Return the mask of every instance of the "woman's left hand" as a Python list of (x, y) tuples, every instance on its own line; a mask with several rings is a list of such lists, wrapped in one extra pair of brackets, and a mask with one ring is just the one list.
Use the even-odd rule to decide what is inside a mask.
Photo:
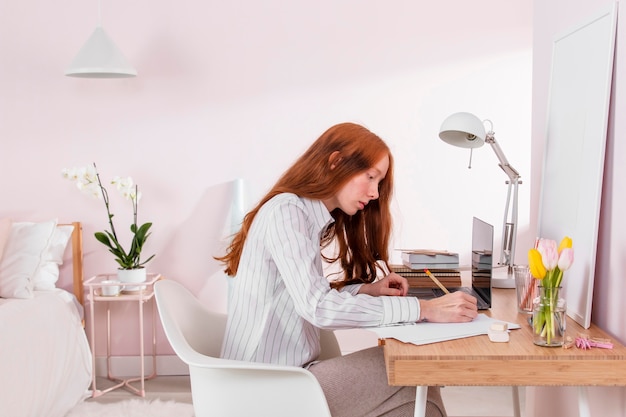
[(407, 279), (393, 272), (382, 278), (370, 284), (363, 284), (358, 293), (361, 294), (367, 294), (373, 296), (404, 296), (408, 293), (409, 285)]

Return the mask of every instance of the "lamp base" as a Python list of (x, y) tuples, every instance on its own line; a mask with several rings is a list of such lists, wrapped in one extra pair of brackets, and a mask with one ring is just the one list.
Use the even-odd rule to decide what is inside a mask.
[(495, 267), (492, 270), (492, 288), (499, 288), (510, 289), (515, 288), (515, 280), (514, 276), (513, 271), (509, 271), (509, 268), (506, 264), (501, 266)]

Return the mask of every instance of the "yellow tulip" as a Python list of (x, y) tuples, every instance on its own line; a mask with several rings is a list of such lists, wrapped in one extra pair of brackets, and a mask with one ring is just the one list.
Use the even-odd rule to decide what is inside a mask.
[(529, 268), (532, 276), (538, 279), (543, 279), (546, 275), (546, 269), (544, 265), (543, 265), (541, 253), (535, 248), (529, 250), (528, 254)]
[(566, 248), (572, 248), (573, 244), (573, 242), (571, 238), (567, 236), (563, 238), (559, 245), (558, 250), (559, 255), (563, 249)]

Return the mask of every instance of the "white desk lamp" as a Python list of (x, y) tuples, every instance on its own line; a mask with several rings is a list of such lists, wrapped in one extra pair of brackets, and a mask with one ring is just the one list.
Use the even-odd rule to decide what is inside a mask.
[[(495, 138), (492, 121), (488, 120), (482, 121), (472, 113), (460, 112), (451, 115), (444, 120), (440, 128), (439, 137), (444, 141), (455, 146), (470, 149), (470, 164), (468, 168), (471, 168), (471, 152), (473, 148), (481, 147), (485, 142), (491, 145), (499, 161), (499, 165), (509, 178), (506, 182), (508, 188), (502, 230), (502, 246), (499, 265), (507, 265), (507, 273), (506, 278), (493, 277), (492, 286), (498, 288), (514, 288), (513, 270), (517, 230), (518, 206), (518, 186), (521, 182), (519, 173), (510, 165)], [(490, 126), (489, 131), (485, 131), (484, 122), (489, 122)], [(509, 209), (512, 204), (511, 212), (509, 218)]]

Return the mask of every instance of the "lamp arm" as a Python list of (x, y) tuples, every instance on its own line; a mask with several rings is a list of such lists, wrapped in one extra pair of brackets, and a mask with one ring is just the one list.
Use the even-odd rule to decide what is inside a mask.
[(499, 161), (499, 165), (509, 178), (508, 185), (507, 200), (504, 213), (502, 232), (502, 246), (500, 260), (500, 265), (507, 265), (507, 272), (510, 277), (513, 272), (516, 244), (518, 212), (518, 187), (521, 182), (519, 172), (510, 165), (501, 148), (495, 138), (494, 132), (490, 130), (486, 135), (485, 142), (490, 144)]
[(499, 161), (499, 165), (507, 175), (510, 179), (512, 183), (517, 180), (521, 177), (520, 176), (517, 170), (512, 167), (509, 163), (501, 148), (495, 139), (494, 131), (491, 131), (486, 134), (485, 142), (490, 144)]

